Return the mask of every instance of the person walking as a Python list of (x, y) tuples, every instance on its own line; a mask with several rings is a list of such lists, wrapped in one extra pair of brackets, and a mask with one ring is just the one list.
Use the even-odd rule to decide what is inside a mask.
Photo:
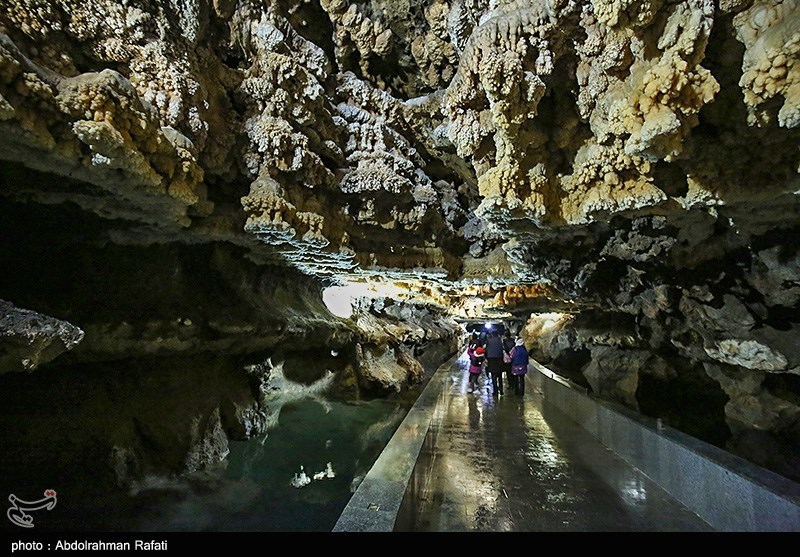
[(502, 340), (504, 353), (503, 360), (503, 369), (506, 380), (506, 385), (509, 390), (513, 390), (513, 379), (511, 369), (510, 351), (515, 347), (515, 342), (507, 330)]
[(487, 369), (492, 381), (492, 393), (495, 397), (503, 395), (503, 385), (502, 376), (504, 363), (503, 358), (504, 353), (502, 341), (498, 333), (492, 331), (488, 336), (486, 346), (486, 355)]
[(529, 362), (529, 352), (525, 346), (523, 339), (517, 339), (514, 348), (510, 351), (511, 361), (511, 376), (513, 389), (516, 395), (520, 396), (524, 396), (525, 378)]
[(467, 351), (470, 360), (470, 364), (468, 369), (469, 375), (469, 380), (468, 393), (474, 393), (478, 384), (478, 380), (483, 369), (483, 365), (485, 361), (485, 349), (481, 346), (470, 346)]

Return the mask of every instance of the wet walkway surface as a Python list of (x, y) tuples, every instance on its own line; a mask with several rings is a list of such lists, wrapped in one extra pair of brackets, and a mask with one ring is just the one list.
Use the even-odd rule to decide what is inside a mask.
[(468, 393), (466, 360), (460, 359), (454, 366), (445, 386), (446, 394), (439, 414), (432, 420), (436, 443), (427, 443), (420, 458), (429, 464), (417, 508), (415, 531), (589, 531), (600, 532), (713, 531), (709, 525), (641, 473), (601, 444), (585, 430), (549, 404), (535, 389), (529, 372), (523, 397), (518, 397), (505, 385), (505, 396), (492, 397), (490, 384), (482, 374), (480, 392)]

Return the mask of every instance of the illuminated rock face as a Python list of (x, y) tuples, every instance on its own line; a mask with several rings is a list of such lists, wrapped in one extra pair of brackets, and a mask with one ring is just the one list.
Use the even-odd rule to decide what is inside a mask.
[[(324, 309), (319, 292), (338, 283), (392, 285), (397, 298), (428, 306), (423, 310), (465, 317), (508, 311), (525, 320), (532, 311), (584, 315), (529, 337), (547, 358), (603, 395), (648, 412), (666, 412), (668, 404), (648, 394), (670, 385), (706, 393), (735, 439), (757, 432), (792, 441), (798, 433), (800, 355), (796, 333), (800, 283), (798, 202), (800, 153), (800, 25), (797, 0), (409, 0), (134, 1), (0, 0), (0, 205), (6, 220), (44, 241), (78, 246), (57, 264), (78, 283), (82, 272), (105, 272), (88, 260), (150, 260), (155, 290), (168, 283), (163, 300), (147, 295), (125, 297), (94, 278), (87, 286), (117, 299), (106, 304), (131, 318), (109, 317), (102, 306), (57, 313), (57, 294), (29, 281), (7, 279), (0, 296), (17, 306), (65, 319), (87, 333), (81, 344), (55, 360), (191, 352), (203, 346), (236, 353), (271, 350), (284, 338), (305, 338), (328, 350), (350, 346), (359, 359), (343, 389), (395, 388), (397, 377), (419, 375), (401, 338), (382, 309), (343, 324)], [(438, 323), (410, 344), (448, 337)], [(184, 280), (169, 281), (165, 268), (182, 269)], [(67, 311), (81, 288), (75, 287), (60, 306)], [(160, 272), (158, 250), (172, 251)], [(223, 302), (234, 292), (238, 298), (233, 310)], [(5, 249), (7, 259), (25, 249)]]

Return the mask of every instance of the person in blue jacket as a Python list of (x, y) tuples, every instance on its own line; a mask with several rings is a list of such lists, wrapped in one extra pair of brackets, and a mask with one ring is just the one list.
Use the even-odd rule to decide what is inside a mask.
[(518, 338), (510, 353), (511, 359), (511, 371), (512, 387), (516, 395), (520, 396), (524, 396), (525, 377), (529, 362), (529, 353), (522, 338)]

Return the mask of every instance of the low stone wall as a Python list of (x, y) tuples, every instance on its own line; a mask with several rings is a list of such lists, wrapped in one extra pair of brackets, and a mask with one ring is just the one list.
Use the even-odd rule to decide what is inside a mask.
[[(718, 531), (800, 531), (800, 485), (724, 451), (660, 424), (658, 420), (641, 416), (620, 405), (595, 399), (581, 387), (559, 376), (535, 361), (527, 377), (544, 396), (544, 404), (570, 417), (623, 459), (640, 470)], [(346, 507), (334, 528), (334, 532), (385, 532), (406, 530), (415, 514), (416, 494), (424, 492), (431, 463), (422, 460), (433, 451), (422, 451), (426, 445), (435, 446), (445, 401), (450, 389), (445, 388), (454, 357), (438, 369)]]
[(417, 482), (424, 481), (423, 475), (419, 474), (418, 459), (425, 443), (436, 443), (428, 434), (431, 423), (437, 409), (442, 409), (441, 399), (448, 391), (443, 388), (449, 376), (449, 372), (458, 356), (456, 355), (440, 366), (432, 377), (403, 421), (354, 494), (334, 527), (333, 532), (393, 532), (400, 517), (408, 514), (407, 504), (415, 498), (407, 498), (406, 494)]
[(643, 472), (673, 496), (719, 531), (800, 531), (800, 485), (713, 446), (660, 424), (658, 420), (641, 416), (621, 406), (592, 398), (585, 390), (560, 377), (535, 361), (533, 366), (539, 373), (528, 374), (530, 378), (543, 393), (545, 401), (573, 419), (619, 456)]

